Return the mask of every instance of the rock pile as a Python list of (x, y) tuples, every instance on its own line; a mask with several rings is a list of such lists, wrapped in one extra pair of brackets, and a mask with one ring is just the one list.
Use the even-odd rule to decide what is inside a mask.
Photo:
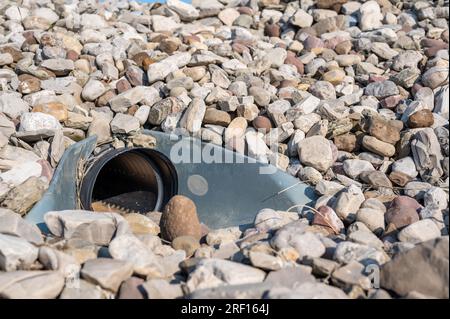
[[(0, 8), (0, 206), (0, 297), (82, 298), (138, 297), (161, 298), (226, 296), (230, 297), (313, 298), (448, 297), (449, 69), (448, 0), (424, 1), (375, 0), (363, 1), (332, 0), (302, 1), (266, 0), (195, 0), (190, 4), (169, 0), (164, 4), (142, 4), (120, 0), (98, 2), (86, 0), (56, 1), (1, 1)], [(267, 162), (313, 186), (319, 197), (314, 206), (290, 213), (264, 209), (256, 216), (254, 227), (244, 231), (234, 228), (209, 231), (198, 223), (195, 206), (186, 198), (174, 198), (161, 217), (158, 213), (124, 216), (113, 213), (98, 214), (82, 211), (49, 212), (45, 219), (51, 234), (46, 236), (22, 219), (44, 193), (66, 147), (88, 136), (97, 135), (100, 147), (147, 146), (151, 141), (139, 132), (143, 128), (193, 136)], [(179, 208), (187, 205), (193, 217), (176, 224)], [(371, 283), (374, 265), (381, 270), (381, 289)]]

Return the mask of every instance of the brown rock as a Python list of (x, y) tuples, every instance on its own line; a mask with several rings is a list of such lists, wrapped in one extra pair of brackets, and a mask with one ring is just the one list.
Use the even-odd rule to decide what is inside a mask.
[(140, 52), (136, 54), (131, 58), (139, 67), (143, 67), (143, 61), (147, 58), (149, 58), (149, 55), (145, 52)]
[(400, 186), (405, 186), (408, 182), (412, 181), (412, 178), (404, 173), (400, 172), (391, 172), (389, 176), (389, 179), (394, 183)]
[(208, 108), (205, 113), (205, 115), (203, 119), (203, 123), (206, 124), (220, 125), (221, 126), (227, 127), (231, 121), (231, 117), (230, 114), (224, 111), (215, 109), (216, 108)]
[(201, 239), (201, 226), (197, 214), (196, 207), (193, 201), (186, 197), (181, 195), (176, 195), (168, 202), (161, 217), (160, 228), (161, 226), (161, 235), (163, 239), (171, 241), (180, 236), (192, 236), (197, 239)]
[(257, 116), (252, 122), (253, 126), (255, 129), (263, 131), (265, 133), (269, 132), (272, 129), (272, 125), (270, 119), (265, 116)]
[(9, 53), (13, 58), (13, 62), (17, 62), (23, 58), (23, 55), (21, 51), (12, 46), (4, 46), (0, 48), (0, 53)]
[(343, 4), (347, 3), (348, 0), (317, 0), (316, 3), (318, 8), (323, 9), (331, 9), (336, 11), (338, 13), (342, 5)]
[(5, 200), (1, 204), (1, 206), (12, 210), (21, 215), (26, 214), (33, 206), (36, 202), (40, 200), (43, 194), (48, 187), (48, 183), (42, 179), (33, 176), (28, 179), (23, 183), (9, 191), (6, 196)]
[(408, 127), (413, 128), (431, 127), (434, 123), (434, 119), (433, 114), (429, 109), (422, 109), (412, 114), (408, 119)]
[(40, 90), (41, 88), (41, 81), (37, 78), (31, 75), (27, 74), (23, 74), (18, 77), (20, 82), (18, 88), (19, 92), (23, 94), (28, 94), (36, 92)]
[(159, 48), (160, 50), (169, 54), (170, 54), (177, 50), (180, 44), (180, 42), (176, 40), (178, 39), (169, 38), (168, 39), (164, 39), (164, 40), (160, 42)]
[(373, 116), (368, 116), (370, 117), (365, 117), (363, 126), (366, 131), (371, 135), (382, 141), (387, 143), (394, 144), (400, 140), (400, 130), (397, 125), (392, 122), (394, 121), (387, 121), (379, 117)]
[(195, 252), (200, 246), (199, 240), (192, 236), (181, 236), (176, 238), (172, 241), (172, 247), (176, 250), (183, 250), (187, 253), (186, 254), (187, 257), (192, 256)]
[(393, 224), (397, 230), (413, 223), (419, 221), (419, 216), (418, 212), (422, 207), (416, 200), (410, 197), (406, 196), (397, 196), (392, 202), (390, 206), (385, 215), (386, 224)]
[(96, 102), (96, 105), (100, 107), (104, 106), (108, 106), (109, 101), (114, 97), (116, 96), (116, 93), (113, 91), (115, 90), (109, 90), (99, 97)]
[(266, 24), (265, 27), (264, 31), (265, 35), (269, 36), (270, 37), (279, 37), (280, 35), (280, 26), (277, 24)]
[(350, 40), (345, 40), (347, 41), (343, 41), (337, 44), (335, 48), (335, 52), (340, 55), (344, 55), (349, 53), (350, 52), (352, 48), (352, 44)]
[(334, 137), (334, 143), (338, 149), (344, 151), (348, 152), (352, 152), (355, 150), (356, 146), (356, 142), (357, 138), (354, 134), (347, 133), (345, 134)]
[(59, 102), (51, 102), (44, 104), (40, 104), (33, 107), (32, 112), (40, 112), (48, 114), (53, 116), (59, 120), (61, 122), (67, 120), (68, 116), (68, 112), (67, 107), (63, 104)]

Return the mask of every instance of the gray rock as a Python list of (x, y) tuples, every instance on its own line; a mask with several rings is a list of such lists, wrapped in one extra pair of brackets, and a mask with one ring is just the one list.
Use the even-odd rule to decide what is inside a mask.
[(35, 245), (39, 245), (43, 244), (43, 240), (42, 235), (38, 227), (21, 218), (19, 214), (15, 213), (11, 210), (0, 208), (0, 233), (2, 234), (15, 236), (20, 237)]
[(365, 94), (379, 98), (389, 97), (390, 96), (399, 94), (398, 88), (397, 87), (394, 82), (387, 80), (385, 81), (381, 81), (373, 82), (367, 85), (365, 89)]
[(142, 242), (134, 236), (130, 235), (122, 235), (114, 238), (111, 242), (108, 249), (111, 256), (115, 259), (126, 261), (132, 264), (134, 273), (144, 275), (163, 276), (164, 270), (159, 262), (159, 260), (155, 254)]
[(348, 297), (341, 289), (327, 285), (323, 283), (311, 283), (307, 282), (298, 286), (294, 289), (284, 288), (275, 288), (270, 290), (267, 294), (267, 298), (272, 299), (348, 299)]
[[(434, 239), (420, 244), (403, 253), (398, 254), (381, 268), (380, 277), (381, 287), (393, 291), (401, 296), (404, 296), (413, 291), (439, 298), (449, 298), (449, 292), (448, 284), (449, 276), (448, 268), (449, 250), (449, 242), (448, 237)], [(411, 276), (411, 274), (419, 274), (415, 276)]]
[(56, 271), (14, 271), (12, 272), (0, 273), (0, 297), (7, 299), (54, 299), (59, 295), (64, 286), (65, 281), (63, 275)]
[(198, 263), (194, 271), (189, 276), (186, 284), (190, 292), (199, 289), (211, 288), (227, 284), (231, 285), (238, 284), (243, 284), (258, 283), (264, 280), (266, 275), (264, 271), (245, 265), (229, 261), (217, 259), (204, 259)]
[(88, 260), (83, 266), (81, 273), (82, 277), (88, 281), (97, 284), (106, 289), (116, 292), (123, 281), (131, 276), (133, 272), (133, 266), (129, 263), (124, 261), (106, 258), (100, 258), (96, 259)]
[(180, 284), (172, 284), (165, 280), (161, 279), (153, 279), (143, 282), (142, 287), (146, 293), (148, 299), (172, 299), (179, 298), (183, 297), (183, 291)]
[[(191, 58), (191, 54), (186, 52), (181, 53), (177, 53), (159, 62), (150, 65), (147, 71), (147, 75), (149, 83), (153, 83), (160, 80), (165, 80), (166, 76), (182, 67), (186, 66), (189, 62)], [(155, 17), (158, 17), (153, 15), (153, 20), (155, 23)], [(166, 25), (164, 30), (168, 30)]]
[(31, 265), (37, 259), (38, 253), (38, 249), (24, 239), (17, 237), (8, 235), (0, 234), (0, 269), (4, 271), (24, 270), (28, 269)]
[(140, 124), (138, 119), (135, 117), (131, 115), (119, 113), (118, 112), (110, 123), (112, 133), (127, 134), (136, 131), (140, 128)]
[(381, 251), (369, 246), (345, 241), (338, 243), (334, 255), (335, 260), (341, 263), (347, 264), (353, 261), (357, 261), (365, 265), (369, 265), (374, 264), (381, 265), (388, 261), (389, 259), (385, 252)]
[(129, 233), (129, 229), (128, 225), (121, 216), (115, 213), (105, 213), (99, 214), (88, 211), (66, 210), (64, 211), (52, 211), (45, 214), (44, 219), (47, 226), (51, 233), (56, 236), (68, 239), (73, 238), (78, 238), (100, 245), (108, 245), (114, 236)]

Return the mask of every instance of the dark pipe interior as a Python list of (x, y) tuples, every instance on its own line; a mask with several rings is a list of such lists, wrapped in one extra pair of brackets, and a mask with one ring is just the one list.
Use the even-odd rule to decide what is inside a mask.
[(158, 151), (144, 148), (123, 148), (109, 151), (92, 163), (83, 179), (80, 190), (81, 207), (85, 209), (105, 212), (109, 211), (122, 212), (134, 212), (143, 213), (162, 210), (171, 197), (177, 194), (178, 186), (178, 177), (174, 166), (168, 158)]
[(100, 170), (94, 184), (92, 195), (92, 202), (101, 201), (108, 204), (142, 213), (152, 211), (155, 207), (158, 196), (158, 178), (151, 164), (142, 154), (135, 152), (129, 152), (121, 154), (107, 162)]

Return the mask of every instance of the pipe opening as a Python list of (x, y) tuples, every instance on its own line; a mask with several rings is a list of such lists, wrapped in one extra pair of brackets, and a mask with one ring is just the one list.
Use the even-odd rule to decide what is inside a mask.
[(153, 150), (136, 148), (138, 149), (122, 149), (109, 152), (92, 164), (82, 182), (80, 196), (82, 207), (96, 211), (113, 211), (125, 213), (130, 212), (144, 213), (156, 210), (160, 211), (171, 197), (177, 193), (177, 178), (175, 169), (170, 161), (162, 154)]

